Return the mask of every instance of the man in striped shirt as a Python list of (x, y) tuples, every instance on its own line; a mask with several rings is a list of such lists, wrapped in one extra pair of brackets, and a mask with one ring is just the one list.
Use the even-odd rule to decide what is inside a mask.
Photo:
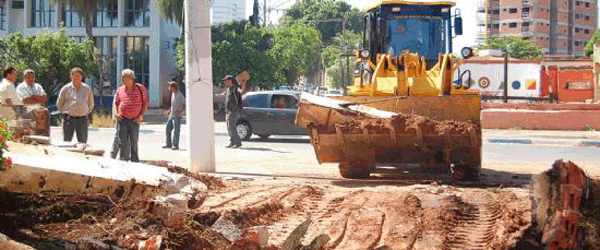
[(120, 159), (126, 161), (139, 162), (138, 144), (140, 125), (148, 106), (148, 98), (146, 88), (141, 84), (135, 82), (135, 72), (129, 68), (122, 71), (122, 80), (123, 86), (118, 89), (115, 95), (113, 106), (113, 113), (118, 123), (117, 129), (118, 129), (120, 144)]

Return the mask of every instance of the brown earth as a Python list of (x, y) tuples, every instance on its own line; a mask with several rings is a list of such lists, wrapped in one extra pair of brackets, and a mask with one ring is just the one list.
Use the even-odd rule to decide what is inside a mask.
[[(391, 129), (395, 129), (396, 133), (407, 134), (411, 134), (420, 129), (423, 134), (429, 134), (442, 135), (446, 131), (453, 135), (460, 134), (468, 135), (471, 130), (478, 131), (482, 130), (478, 124), (468, 122), (450, 121), (436, 121), (423, 116), (413, 115), (406, 115), (400, 114), (387, 119), (377, 118), (368, 118), (354, 119), (348, 122), (337, 124), (335, 124), (335, 128), (340, 128), (344, 132), (351, 134), (362, 134), (365, 129), (369, 131), (370, 134), (389, 134)], [(336, 131), (328, 131), (334, 133)]]
[(280, 247), (294, 228), (310, 217), (312, 222), (302, 242), (306, 246), (317, 236), (325, 233), (331, 238), (325, 249), (369, 249), (385, 245), (391, 249), (510, 249), (518, 244), (521, 236), (530, 224), (530, 203), (527, 190), (514, 188), (462, 188), (435, 184), (402, 186), (386, 185), (345, 185), (293, 179), (278, 180), (268, 179), (258, 179), (253, 181), (223, 181), (225, 186), (209, 190), (208, 198), (200, 208), (187, 211), (186, 224), (182, 229), (167, 228), (152, 214), (147, 213), (147, 201), (131, 199), (121, 199), (103, 195), (19, 194), (0, 192), (0, 232), (38, 249), (64, 249), (67, 244), (75, 245), (81, 237), (91, 237), (107, 243), (127, 249), (135, 249), (134, 245), (155, 235), (162, 235), (167, 249), (222, 249), (230, 243), (223, 239), (206, 231), (220, 216), (224, 216), (242, 229), (260, 225), (267, 226), (270, 234), (269, 244)]

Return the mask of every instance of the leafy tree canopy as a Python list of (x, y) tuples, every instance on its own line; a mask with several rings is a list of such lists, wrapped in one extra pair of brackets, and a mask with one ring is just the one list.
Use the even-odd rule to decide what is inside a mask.
[(290, 24), (299, 22), (309, 24), (316, 28), (321, 34), (323, 41), (327, 43), (335, 36), (343, 30), (343, 23), (338, 21), (326, 21), (333, 19), (345, 19), (345, 29), (357, 32), (362, 31), (362, 19), (365, 13), (343, 1), (329, 0), (315, 0), (313, 1), (297, 1), (291, 8), (287, 10), (285, 15), (280, 19), (280, 23), (286, 24)]
[(488, 46), (482, 45), (478, 46), (479, 49), (497, 49), (501, 50), (504, 56), (508, 52), (511, 57), (519, 59), (539, 59), (543, 57), (543, 53), (541, 47), (537, 46), (534, 41), (528, 40), (521, 37), (511, 36), (506, 36), (502, 37), (489, 39)]
[(596, 31), (590, 40), (588, 41), (584, 50), (584, 54), (589, 57), (592, 57), (594, 53), (594, 45), (595, 43), (600, 41), (600, 29), (598, 30), (596, 30)]
[[(316, 60), (321, 42), (320, 35), (317, 30), (309, 26), (302, 24), (273, 28), (257, 27), (246, 21), (224, 23), (211, 28), (212, 48), (213, 83), (217, 86), (221, 85), (220, 80), (224, 75), (235, 75), (247, 69), (251, 75), (250, 84), (265, 88), (269, 88), (296, 83), (299, 77), (305, 75)], [(181, 76), (185, 71), (185, 43), (181, 39), (178, 43), (177, 64)]]
[(76, 42), (65, 34), (65, 30), (61, 29), (59, 32), (53, 33), (44, 32), (35, 36), (24, 36), (20, 33), (11, 34), (5, 39), (0, 39), (0, 67), (5, 68), (11, 65), (21, 72), (26, 69), (33, 69), (36, 73), (36, 81), (42, 85), (46, 92), (50, 95), (57, 94), (61, 87), (70, 81), (70, 70), (75, 67), (80, 67), (84, 72), (84, 76), (88, 78), (97, 76), (98, 70), (98, 63), (94, 55), (88, 52), (94, 50), (93, 44), (88, 38), (82, 43)]

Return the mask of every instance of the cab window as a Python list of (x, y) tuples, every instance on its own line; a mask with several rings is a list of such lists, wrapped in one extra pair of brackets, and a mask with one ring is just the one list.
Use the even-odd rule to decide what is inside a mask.
[(259, 94), (255, 95), (251, 95), (247, 96), (243, 99), (243, 106), (245, 107), (262, 108), (266, 108), (267, 104), (267, 97), (269, 97), (265, 94)]
[(272, 97), (271, 104), (271, 108), (282, 109), (297, 109), (298, 105), (298, 100), (292, 96), (290, 95), (273, 95)]

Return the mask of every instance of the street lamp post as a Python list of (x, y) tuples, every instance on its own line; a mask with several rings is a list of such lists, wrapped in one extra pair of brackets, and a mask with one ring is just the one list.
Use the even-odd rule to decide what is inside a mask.
[(186, 125), (188, 132), (187, 136), (188, 146), (188, 166), (191, 172), (215, 172), (215, 164), (214, 133), (213, 98), (212, 67), (210, 23), (210, 8), (209, 0), (184, 0), (185, 26), (184, 30), (185, 34), (185, 48), (186, 72), (185, 76), (186, 84), (186, 113), (187, 120)]

